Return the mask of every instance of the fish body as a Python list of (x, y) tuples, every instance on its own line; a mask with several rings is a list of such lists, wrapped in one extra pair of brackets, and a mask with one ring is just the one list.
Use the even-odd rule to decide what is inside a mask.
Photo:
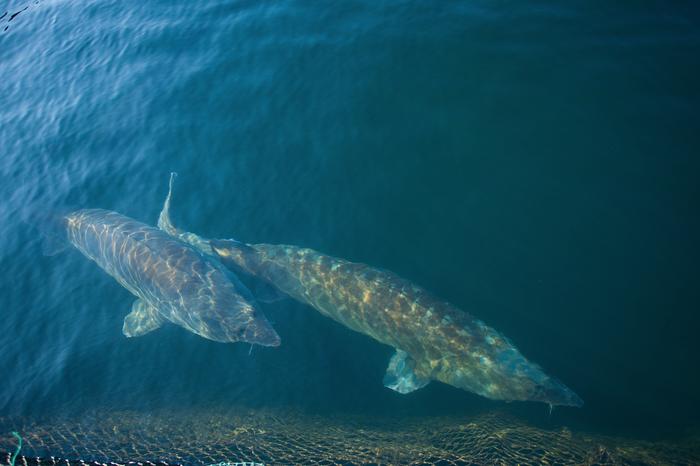
[(85, 209), (72, 212), (62, 217), (61, 224), (70, 243), (114, 278), (137, 298), (124, 322), (124, 335), (139, 336), (157, 328), (168, 321), (210, 340), (225, 342), (241, 341), (276, 347), (280, 339), (264, 316), (254, 305), (254, 299), (235, 277), (218, 262), (203, 254), (192, 246), (160, 230), (115, 212), (101, 209)]
[(216, 255), (225, 266), (237, 274), (255, 277), (345, 326), (395, 348), (396, 352), (390, 361), (383, 381), (386, 386), (400, 393), (408, 393), (424, 386), (431, 380), (437, 380), (491, 399), (510, 401), (538, 401), (551, 405), (582, 406), (584, 401), (557, 379), (548, 375), (536, 364), (527, 360), (507, 338), (477, 318), (434, 296), (424, 289), (388, 271), (326, 255), (310, 249), (287, 245), (247, 244), (232, 240), (209, 240), (175, 228), (170, 219), (170, 205), (173, 179), (171, 175), (171, 188), (159, 220), (159, 227), (191, 244), (204, 253)]
[(424, 386), (430, 380), (437, 380), (491, 399), (510, 401), (539, 401), (554, 405), (582, 406), (582, 400), (559, 381), (545, 374), (539, 366), (527, 360), (507, 338), (477, 318), (434, 296), (424, 289), (388, 271), (329, 256), (310, 249), (287, 245), (245, 244), (230, 240), (212, 240), (210, 245), (227, 267), (253, 275), (273, 285), (286, 294), (349, 328), (397, 349), (397, 354), (391, 359), (384, 383), (403, 394)]

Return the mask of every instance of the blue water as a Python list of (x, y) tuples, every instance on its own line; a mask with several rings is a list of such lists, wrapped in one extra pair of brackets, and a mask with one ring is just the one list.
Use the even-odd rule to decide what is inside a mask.
[[(658, 2), (456, 2), (130, 1), (12, 1), (0, 5), (0, 77), (0, 374), (0, 415), (79, 414), (88, 410), (207, 408), (219, 406), (288, 407), (314, 413), (436, 415), (503, 409), (530, 421), (623, 435), (672, 437), (700, 427), (698, 236), (700, 124), (700, 17), (695, 8)], [(381, 382), (392, 349), (350, 330), (291, 300), (262, 306), (283, 340), (279, 348), (216, 344), (172, 325), (135, 340), (123, 338), (122, 322), (134, 298), (76, 250), (44, 257), (34, 225), (46, 212), (67, 207), (105, 207), (154, 225), (166, 192), (169, 171), (178, 171), (173, 208), (176, 224), (205, 236), (304, 246), (394, 271), (475, 315), (507, 335), (525, 355), (573, 388), (586, 402), (582, 409), (560, 408), (549, 418), (544, 404), (494, 402), (437, 382), (405, 397), (387, 390)]]

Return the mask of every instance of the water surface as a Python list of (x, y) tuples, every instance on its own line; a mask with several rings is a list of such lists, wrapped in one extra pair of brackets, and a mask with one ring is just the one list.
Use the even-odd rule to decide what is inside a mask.
[[(609, 434), (674, 439), (700, 427), (698, 308), (698, 133), (700, 32), (696, 9), (660, 2), (632, 5), (573, 2), (436, 2), (60, 1), (25, 2), (13, 0), (0, 6), (0, 79), (0, 313), (1, 416), (76, 415), (90, 411), (205, 409), (230, 406), (289, 409), (315, 414), (437, 416), (504, 410), (525, 422)], [(587, 403), (582, 409), (557, 409), (550, 418), (544, 404), (493, 402), (436, 382), (405, 397), (383, 388), (381, 381), (392, 349), (351, 331), (290, 300), (263, 306), (284, 341), (277, 349), (213, 343), (172, 325), (135, 340), (123, 338), (122, 321), (134, 298), (76, 250), (45, 258), (32, 223), (47, 211), (68, 206), (107, 208), (155, 225), (171, 171), (179, 172), (173, 207), (176, 224), (206, 236), (298, 245), (392, 270), (475, 315), (506, 334), (524, 354), (574, 389)]]

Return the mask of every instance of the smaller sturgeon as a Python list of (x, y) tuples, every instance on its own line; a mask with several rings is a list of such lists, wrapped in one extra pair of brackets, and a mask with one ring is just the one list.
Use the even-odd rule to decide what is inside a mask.
[(215, 254), (231, 271), (255, 277), (349, 328), (397, 349), (390, 361), (384, 380), (384, 385), (400, 393), (408, 393), (423, 387), (431, 380), (437, 380), (491, 399), (510, 401), (538, 401), (553, 405), (581, 407), (584, 403), (575, 393), (553, 377), (547, 375), (538, 365), (527, 360), (508, 339), (480, 320), (435, 297), (420, 287), (390, 272), (322, 254), (316, 251), (289, 245), (247, 244), (232, 240), (207, 240), (194, 234), (180, 231), (171, 224), (169, 212), (174, 173), (170, 181), (170, 189), (159, 219), (159, 227), (191, 244), (206, 254)]
[(123, 333), (128, 337), (140, 336), (158, 328), (165, 322), (169, 321), (205, 338), (220, 342), (245, 342), (267, 346), (279, 346), (280, 339), (265, 317), (254, 305), (254, 299), (245, 287), (217, 261), (199, 252), (192, 246), (157, 229), (115, 212), (99, 209), (81, 209), (59, 218), (61, 231), (73, 246), (98, 265), (138, 298), (133, 304), (131, 311), (124, 320)]

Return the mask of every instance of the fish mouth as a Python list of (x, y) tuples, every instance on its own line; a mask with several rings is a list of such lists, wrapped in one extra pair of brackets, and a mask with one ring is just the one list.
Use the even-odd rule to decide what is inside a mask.
[(248, 324), (242, 336), (242, 340), (248, 343), (255, 344), (262, 346), (275, 347), (279, 346), (281, 342), (280, 338), (269, 322), (265, 320), (258, 319)]

